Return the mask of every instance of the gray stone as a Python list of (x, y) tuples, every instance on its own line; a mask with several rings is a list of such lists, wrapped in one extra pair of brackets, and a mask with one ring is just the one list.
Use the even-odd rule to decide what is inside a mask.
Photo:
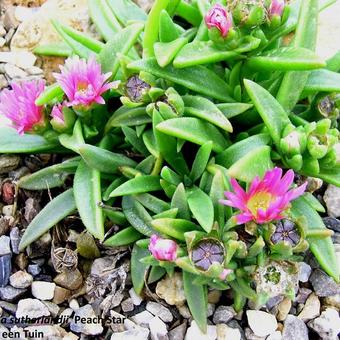
[(187, 329), (187, 325), (186, 322), (185, 322), (171, 330), (168, 334), (169, 338), (169, 340), (184, 340), (185, 334)]
[(32, 284), (33, 280), (33, 276), (25, 271), (20, 270), (10, 276), (10, 283), (13, 287), (18, 288), (27, 288)]
[(258, 336), (253, 332), (251, 328), (247, 327), (245, 329), (245, 336), (247, 340), (265, 340), (266, 338), (266, 336)]
[(139, 328), (135, 328), (124, 331), (125, 332), (113, 333), (111, 336), (111, 340), (130, 340), (134, 339), (143, 340), (148, 340), (149, 336), (149, 330), (145, 328), (141, 327), (137, 327)]
[(0, 256), (7, 255), (7, 254), (11, 254), (10, 241), (10, 237), (4, 235), (0, 237)]
[(4, 301), (0, 301), (0, 307), (4, 310), (10, 313), (11, 314), (15, 314), (17, 307), (17, 305), (15, 304)]
[[(11, 155), (3, 154), (4, 155), (0, 155), (0, 174), (8, 173), (9, 172), (17, 168), (20, 162), (20, 157), (19, 157), (15, 155)], [(0, 54), (1, 56), (1, 52)]]
[(7, 254), (7, 255), (0, 256), (0, 287), (4, 287), (8, 285), (8, 284), (12, 269), (11, 258), (12, 258), (11, 254)]
[(0, 62), (6, 63), (7, 64), (14, 65), (19, 68), (26, 69), (32, 67), (35, 63), (37, 58), (36, 57), (33, 53), (25, 51), (13, 51), (9, 52), (0, 52)]
[(251, 329), (254, 333), (256, 335), (260, 337), (263, 337), (268, 335), (272, 333), (276, 330), (277, 326), (277, 322), (275, 316), (271, 314), (262, 311), (254, 310), (247, 310), (246, 312), (248, 320), (248, 323)]
[(276, 331), (270, 335), (265, 339), (267, 340), (282, 340), (282, 333), (280, 331)]
[(338, 333), (340, 333), (340, 320), (339, 313), (335, 309), (327, 308), (319, 317), (309, 322), (308, 326), (316, 332), (324, 340), (338, 340)]
[(339, 310), (340, 308), (340, 294), (335, 294), (337, 295), (330, 296), (323, 299), (323, 305), (327, 306), (334, 307)]
[(11, 247), (14, 254), (19, 254), (19, 244), (21, 239), (20, 234), (19, 228), (17, 227), (15, 227), (11, 229), (10, 234)]
[(149, 311), (144, 311), (137, 314), (136, 314), (130, 318), (130, 319), (138, 325), (144, 327), (148, 327), (148, 326), (150, 322), (154, 317)]
[(196, 321), (193, 320), (190, 327), (187, 330), (187, 332), (185, 336), (185, 340), (215, 340), (217, 336), (217, 327), (215, 326), (208, 325), (206, 334), (203, 333), (198, 326), (196, 322)]
[(173, 318), (173, 316), (171, 312), (165, 307), (159, 303), (153, 302), (154, 301), (149, 301), (146, 306), (146, 308), (149, 312), (158, 317), (163, 321), (166, 322), (172, 322)]
[(232, 306), (225, 306), (221, 305), (216, 309), (214, 314), (213, 319), (214, 324), (228, 323), (228, 322), (236, 316), (236, 313)]
[(48, 316), (51, 314), (50, 313), (46, 305), (45, 305), (40, 301), (36, 299), (33, 299), (29, 298), (27, 299), (23, 299), (19, 301), (16, 313), (16, 317), (21, 317), (36, 318), (44, 316)]
[(7, 217), (11, 217), (13, 216), (14, 206), (12, 205), (5, 205), (4, 207), (3, 205), (2, 211), (3, 215)]
[(215, 327), (217, 327), (217, 339), (220, 340), (240, 340), (241, 338), (241, 334), (240, 330), (236, 328), (232, 328), (225, 324), (219, 324)]
[(334, 185), (330, 184), (325, 192), (324, 197), (323, 197), (327, 207), (327, 209), (329, 216), (334, 217), (340, 217), (340, 188)]
[(4, 300), (5, 301), (12, 302), (16, 300), (20, 297), (25, 294), (26, 290), (27, 289), (19, 289), (8, 285), (8, 286), (0, 288), (0, 299)]
[(304, 322), (300, 319), (292, 315), (288, 315), (284, 323), (283, 331), (282, 336), (282, 340), (290, 340), (294, 339), (305, 340), (309, 340), (307, 327)]
[(318, 297), (313, 293), (308, 298), (306, 302), (304, 307), (298, 317), (299, 318), (305, 322), (306, 322), (315, 318), (320, 315), (320, 302)]
[(137, 294), (133, 288), (132, 287), (129, 291), (129, 294), (131, 298), (134, 305), (138, 306), (142, 303), (143, 299)]
[(310, 281), (316, 294), (320, 297), (325, 297), (334, 295), (340, 293), (340, 285), (338, 284), (330, 277), (325, 273), (319, 269), (315, 269), (310, 278)]
[(41, 270), (41, 269), (40, 265), (36, 264), (30, 264), (29, 266), (28, 264), (27, 270), (31, 275), (36, 276), (40, 274)]
[(289, 298), (285, 298), (278, 306), (277, 320), (280, 321), (284, 321), (286, 318), (291, 308), (292, 304), (291, 300)]
[(241, 327), (239, 323), (235, 320), (231, 320), (227, 325), (232, 328), (237, 329), (240, 331), (241, 336), (241, 340), (245, 340), (246, 339), (245, 336), (243, 328)]
[(34, 281), (32, 284), (31, 289), (32, 295), (36, 298), (40, 300), (51, 300), (53, 299), (56, 285), (57, 284), (49, 282), (41, 281)]
[(156, 316), (150, 321), (149, 326), (150, 330), (151, 340), (165, 340), (169, 339), (168, 334), (167, 336), (168, 333), (166, 325), (161, 319)]
[(2, 37), (0, 37), (0, 48), (2, 48), (6, 43), (6, 39)]
[(1, 22), (0, 25), (0, 37), (4, 37), (6, 35), (6, 31)]
[(207, 316), (208, 318), (212, 316), (214, 314), (216, 307), (214, 304), (208, 303), (207, 306)]
[(14, 65), (8, 63), (8, 64), (5, 65), (5, 71), (8, 77), (9, 77), (12, 79), (19, 79), (26, 78), (28, 74), (20, 68)]
[(298, 278), (300, 282), (308, 282), (308, 280), (311, 274), (312, 270), (311, 266), (304, 262), (300, 262), (299, 265), (299, 276)]
[(131, 298), (129, 298), (125, 300), (121, 303), (121, 305), (123, 312), (130, 312), (134, 310), (134, 306), (133, 302)]
[[(77, 311), (76, 309), (75, 315), (70, 325), (70, 329), (74, 332), (78, 333), (82, 333), (86, 335), (93, 335), (91, 336), (97, 335), (102, 333), (104, 329), (102, 325), (97, 323), (98, 318), (95, 313), (91, 305), (89, 304), (88, 304), (82, 307), (80, 307)], [(75, 320), (76, 317), (81, 318), (86, 318), (87, 322), (80, 322)]]
[(298, 295), (296, 297), (295, 302), (302, 304), (304, 304), (306, 301), (308, 297), (312, 292), (313, 291), (307, 288), (299, 288)]
[(340, 220), (333, 217), (327, 217), (323, 218), (323, 220), (324, 223), (327, 228), (332, 230), (336, 232), (340, 232)]

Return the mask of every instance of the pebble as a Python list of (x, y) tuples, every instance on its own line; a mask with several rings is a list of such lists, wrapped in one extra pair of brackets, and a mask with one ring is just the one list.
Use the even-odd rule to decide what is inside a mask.
[(186, 322), (185, 322), (171, 330), (168, 334), (169, 340), (182, 340), (184, 339), (187, 328), (187, 326)]
[(17, 227), (15, 227), (11, 229), (10, 234), (11, 247), (14, 254), (19, 254), (19, 244), (21, 239), (20, 234), (19, 228)]
[(0, 256), (0, 287), (6, 287), (9, 281), (12, 269), (11, 258), (11, 254), (7, 254), (7, 255)]
[(64, 327), (65, 327), (69, 325), (72, 319), (71, 320), (72, 314), (75, 312), (70, 308), (66, 308), (61, 312), (59, 316), (60, 316), (60, 320), (64, 321), (63, 322), (59, 324)]
[(5, 65), (5, 73), (12, 79), (19, 79), (26, 78), (28, 74), (20, 68), (14, 65), (8, 63), (8, 64)]
[(26, 293), (26, 289), (22, 289), (11, 287), (13, 286), (8, 285), (8, 286), (0, 288), (0, 299), (8, 302), (12, 302), (16, 300), (20, 297)]
[[(18, 166), (20, 162), (20, 157), (19, 157), (15, 155), (11, 155), (3, 154), (4, 155), (0, 155), (0, 174), (8, 173), (9, 172), (16, 169)], [(5, 52), (0, 52), (0, 56), (1, 58), (1, 54)]]
[(50, 314), (49, 310), (48, 310), (47, 306), (40, 301), (36, 299), (27, 298), (29, 299), (24, 299), (20, 300), (18, 304), (16, 313), (16, 317), (21, 317), (36, 318), (44, 316), (49, 316)]
[(18, 20), (16, 20), (15, 15), (15, 8), (14, 6), (10, 6), (6, 11), (4, 16), (3, 19), (3, 23), (4, 27), (8, 32), (8, 30), (17, 28), (19, 24)]
[(261, 311), (253, 310), (249, 310), (246, 312), (248, 320), (248, 323), (255, 335), (262, 337), (268, 335), (272, 333), (276, 330), (277, 326), (277, 322), (275, 316), (271, 314)]
[(0, 48), (2, 48), (6, 43), (6, 39), (2, 37), (0, 37)]
[(30, 67), (25, 69), (26, 72), (30, 75), (41, 75), (43, 74), (43, 70), (40, 68), (36, 66), (32, 66)]
[(220, 340), (241, 340), (241, 334), (238, 328), (232, 328), (225, 324), (219, 324), (215, 327), (217, 327), (217, 339)]
[(75, 299), (71, 299), (70, 303), (69, 301), (69, 306), (73, 311), (77, 311), (80, 307), (80, 306), (77, 300)]
[(320, 317), (313, 320), (308, 323), (308, 326), (312, 329), (317, 333), (318, 333), (321, 338), (325, 340), (338, 340), (338, 333), (340, 333), (340, 321), (339, 312), (334, 309), (328, 308), (321, 313)]
[(340, 220), (333, 217), (325, 217), (324, 216), (323, 221), (326, 227), (336, 232), (340, 232)]
[(190, 319), (192, 317), (189, 309), (186, 305), (181, 305), (183, 306), (177, 306), (177, 308), (181, 316), (186, 319)]
[(318, 297), (313, 293), (307, 299), (304, 307), (298, 316), (298, 318), (299, 318), (305, 322), (306, 322), (315, 318), (320, 315), (320, 302)]
[(4, 235), (0, 237), (0, 256), (7, 255), (7, 254), (11, 254), (10, 241), (10, 237)]
[(208, 292), (208, 303), (215, 304), (217, 304), (220, 300), (222, 293), (221, 291), (217, 290), (212, 290)]
[(312, 271), (312, 270), (311, 266), (304, 262), (301, 262), (297, 265), (299, 265), (299, 278), (298, 276), (299, 281), (305, 283), (306, 281), (307, 283)]
[(0, 301), (1, 315), (3, 314), (3, 310), (4, 310), (10, 313), (11, 314), (15, 314), (17, 307), (17, 305), (15, 304), (3, 301)]
[(321, 297), (325, 297), (334, 295), (340, 293), (340, 285), (335, 282), (334, 280), (321, 270), (316, 268), (310, 277), (310, 281), (317, 296)]
[(148, 326), (150, 322), (154, 317), (149, 311), (143, 311), (131, 317), (130, 319), (138, 325), (144, 327), (148, 327)]
[(181, 273), (176, 272), (172, 277), (167, 276), (163, 279), (157, 283), (156, 290), (156, 294), (161, 298), (165, 300), (169, 305), (173, 305), (180, 306), (184, 304), (186, 300), (184, 292), (182, 277)]
[(148, 329), (141, 327), (137, 327), (139, 328), (135, 328), (127, 330), (123, 332), (113, 333), (111, 336), (110, 340), (131, 340), (135, 339), (142, 340), (148, 340), (149, 336), (149, 332), (150, 333)]
[(339, 310), (340, 308), (340, 294), (335, 294), (337, 295), (330, 296), (323, 299), (323, 305), (330, 306), (330, 307), (334, 307)]
[(245, 336), (247, 340), (264, 340), (267, 338), (262, 336), (258, 336), (248, 327), (246, 327), (245, 330)]
[(27, 288), (32, 285), (33, 279), (32, 275), (24, 271), (21, 270), (16, 272), (10, 276), (10, 283), (13, 287), (18, 288)]
[(279, 331), (275, 331), (275, 332), (269, 335), (266, 339), (267, 340), (281, 340), (282, 338), (282, 333)]
[(56, 285), (57, 284), (49, 282), (41, 281), (34, 281), (31, 286), (31, 291), (33, 296), (38, 299), (43, 300), (51, 300), (53, 299)]
[(132, 287), (129, 291), (130, 298), (131, 298), (134, 305), (138, 306), (142, 303), (143, 299), (137, 294), (133, 288)]
[(9, 52), (0, 52), (0, 62), (6, 63), (8, 65), (14, 65), (19, 68), (24, 70), (34, 66), (35, 63), (37, 58), (36, 57), (33, 53), (25, 51), (13, 51)]
[(190, 327), (188, 328), (185, 336), (185, 340), (215, 340), (217, 336), (217, 328), (216, 326), (208, 325), (206, 334), (203, 333), (199, 328), (195, 320), (193, 320)]
[(6, 78), (3, 74), (0, 74), (0, 90), (7, 87), (8, 86), (8, 82)]
[(216, 308), (213, 318), (213, 320), (214, 324), (218, 324), (227, 323), (236, 316), (237, 313), (235, 311), (232, 306), (224, 306), (222, 305)]
[(56, 317), (59, 313), (60, 311), (60, 307), (56, 304), (52, 302), (48, 301), (42, 301), (44, 305), (46, 305), (52, 317)]
[(5, 205), (4, 207), (3, 205), (2, 212), (3, 214), (8, 217), (12, 217), (13, 215), (13, 209), (14, 209), (13, 205)]
[(78, 269), (75, 270), (68, 271), (65, 271), (59, 274), (54, 278), (54, 282), (58, 285), (62, 287), (70, 290), (74, 290), (79, 289), (83, 282), (83, 277)]
[[(102, 325), (97, 323), (96, 324), (97, 318), (92, 306), (89, 304), (86, 305), (81, 307), (75, 312), (75, 316), (71, 322), (70, 327), (71, 331), (78, 333), (82, 333), (86, 335), (93, 335), (91, 336), (97, 335), (102, 333), (104, 329)], [(78, 322), (80, 321), (75, 322), (75, 317), (86, 318), (87, 322), (86, 323)]]
[(168, 333), (166, 325), (161, 319), (156, 316), (149, 322), (149, 325), (151, 340), (163, 340), (168, 339), (167, 333)]
[(288, 315), (284, 323), (284, 325), (282, 335), (282, 340), (290, 340), (294, 339), (305, 340), (309, 340), (307, 327), (303, 321), (295, 316), (291, 315)]
[(278, 306), (278, 310), (277, 319), (279, 321), (284, 321), (286, 318), (292, 306), (292, 302), (289, 298), (285, 298)]
[(310, 289), (301, 287), (302, 288), (299, 288), (298, 294), (295, 300), (295, 302), (302, 304), (304, 304), (306, 301), (308, 297), (312, 292)]
[(6, 35), (6, 31), (1, 22), (0, 23), (0, 37), (4, 37)]
[(340, 188), (334, 185), (329, 184), (323, 198), (326, 204), (328, 215), (331, 217), (340, 217)]
[(173, 320), (173, 316), (171, 312), (165, 307), (159, 303), (153, 302), (154, 301), (149, 301), (146, 306), (146, 310), (147, 310), (154, 315), (160, 318), (162, 321), (167, 322), (172, 322)]

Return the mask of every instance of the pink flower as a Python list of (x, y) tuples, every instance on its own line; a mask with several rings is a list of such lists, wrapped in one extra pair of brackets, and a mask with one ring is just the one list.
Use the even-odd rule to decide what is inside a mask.
[(157, 260), (162, 261), (172, 261), (176, 260), (177, 256), (177, 251), (178, 245), (173, 240), (167, 239), (163, 239), (158, 236), (154, 234), (154, 235), (151, 236), (150, 240), (149, 249), (152, 254)]
[(45, 120), (44, 117), (43, 107), (35, 105), (35, 101), (44, 90), (45, 86), (44, 81), (40, 80), (38, 81), (27, 81), (19, 83), (12, 83), (12, 90), (4, 89), (0, 95), (0, 113), (7, 117), (12, 123), (12, 125), (21, 135), (25, 132), (31, 132), (33, 128), (39, 125), (44, 125)]
[(65, 124), (64, 115), (62, 110), (65, 105), (63, 104), (55, 104), (53, 108), (51, 114), (52, 119), (59, 124)]
[(61, 74), (54, 74), (54, 76), (68, 98), (69, 101), (68, 106), (82, 106), (88, 109), (93, 103), (101, 104), (105, 104), (105, 102), (101, 95), (114, 86), (114, 83), (105, 83), (111, 75), (111, 73), (102, 74), (101, 69), (101, 65), (97, 62), (93, 56), (87, 61), (85, 59), (81, 59), (77, 56), (67, 59), (64, 66), (60, 66)]
[(232, 19), (231, 15), (227, 12), (226, 8), (219, 4), (215, 4), (209, 11), (206, 15), (205, 18), (205, 22), (208, 28), (210, 28), (214, 27), (218, 29), (223, 37), (227, 36), (232, 26)]
[(219, 276), (220, 279), (224, 281), (232, 272), (233, 274), (233, 270), (229, 269), (223, 269), (222, 273)]
[(277, 16), (281, 16), (283, 12), (285, 5), (285, 1), (283, 0), (272, 0), (269, 10), (269, 13), (270, 17)]
[(306, 188), (307, 183), (302, 184), (301, 186), (294, 189), (289, 190), (294, 180), (294, 174), (293, 170), (289, 170), (281, 179), (282, 173), (282, 169), (276, 167), (272, 170), (268, 170), (261, 181), (258, 176), (254, 178), (247, 193), (245, 192), (235, 179), (231, 179), (231, 184), (234, 192), (225, 192), (225, 196), (229, 199), (220, 201), (222, 204), (239, 209), (242, 212), (235, 217), (238, 224), (242, 224), (251, 221), (261, 224), (284, 218), (283, 213), (289, 206), (290, 201), (291, 201), (302, 195)]

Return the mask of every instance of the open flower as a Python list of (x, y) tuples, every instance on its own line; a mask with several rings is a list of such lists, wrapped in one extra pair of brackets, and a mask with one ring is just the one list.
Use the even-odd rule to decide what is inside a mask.
[(231, 15), (227, 12), (226, 8), (219, 4), (215, 4), (210, 10), (205, 17), (205, 22), (208, 28), (212, 28), (214, 27), (218, 29), (223, 37), (227, 36), (232, 26), (232, 19)]
[(283, 0), (272, 0), (271, 4), (269, 8), (269, 15), (270, 17), (277, 16), (281, 17), (282, 14), (285, 6), (285, 1)]
[(81, 59), (77, 56), (67, 59), (64, 66), (60, 66), (61, 74), (54, 74), (54, 76), (66, 95), (69, 101), (67, 105), (70, 106), (80, 106), (88, 109), (93, 104), (105, 104), (102, 94), (115, 86), (114, 83), (107, 83), (107, 81), (111, 75), (111, 73), (102, 74), (101, 70), (101, 66), (95, 59), (95, 57), (90, 57), (88, 61)]
[(290, 200), (291, 201), (302, 195), (306, 188), (307, 182), (296, 188), (289, 190), (294, 180), (294, 174), (293, 170), (289, 170), (282, 178), (282, 169), (276, 167), (272, 170), (267, 171), (262, 180), (257, 176), (253, 180), (247, 193), (245, 192), (235, 179), (231, 179), (231, 184), (234, 192), (225, 192), (225, 196), (229, 199), (219, 201), (223, 204), (239, 209), (241, 213), (235, 216), (237, 224), (242, 224), (251, 221), (261, 224), (284, 218), (283, 212), (289, 207)]
[(36, 127), (43, 126), (45, 122), (43, 108), (42, 106), (36, 106), (35, 101), (44, 90), (45, 86), (44, 81), (40, 80), (38, 81), (27, 81), (19, 83), (13, 83), (11, 90), (6, 89), (1, 92), (0, 97), (0, 113), (7, 117), (11, 122), (13, 127), (17, 130), (19, 134), (23, 134), (25, 132), (31, 132)]
[(150, 239), (149, 250), (156, 259), (160, 261), (175, 261), (177, 257), (177, 250), (178, 246), (177, 243), (172, 240), (168, 239), (163, 239), (160, 237), (154, 234), (155, 235), (152, 235)]

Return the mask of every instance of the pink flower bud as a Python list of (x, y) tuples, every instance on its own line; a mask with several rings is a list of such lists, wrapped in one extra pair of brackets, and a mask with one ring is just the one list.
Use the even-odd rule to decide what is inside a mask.
[(158, 236), (154, 234), (154, 235), (151, 236), (150, 240), (149, 249), (152, 254), (157, 260), (162, 261), (172, 261), (176, 260), (177, 256), (177, 251), (178, 245), (173, 240), (167, 239), (163, 239)]
[(281, 16), (283, 12), (285, 5), (285, 1), (283, 0), (272, 0), (269, 10), (269, 13), (270, 17), (277, 16)]
[(219, 278), (224, 281), (227, 277), (229, 275), (234, 271), (230, 269), (224, 269), (220, 275)]
[(65, 124), (64, 115), (62, 111), (64, 106), (63, 104), (58, 104), (53, 107), (51, 114), (52, 119), (57, 123), (61, 125), (63, 125)]
[(227, 36), (232, 26), (232, 19), (231, 15), (227, 12), (226, 8), (219, 4), (215, 4), (210, 10), (205, 17), (205, 22), (207, 26), (209, 29), (214, 27), (218, 29), (223, 37)]

